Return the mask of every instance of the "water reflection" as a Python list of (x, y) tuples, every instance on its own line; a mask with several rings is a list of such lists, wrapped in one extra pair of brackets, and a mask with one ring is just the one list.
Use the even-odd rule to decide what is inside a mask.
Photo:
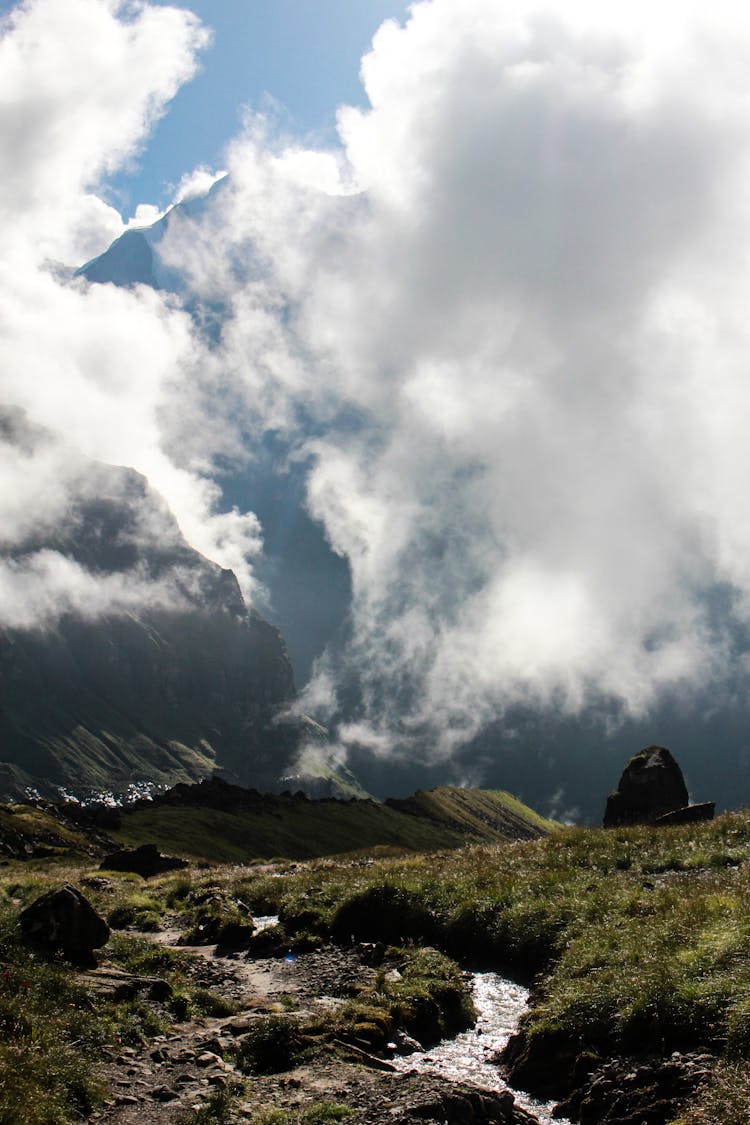
[[(521, 1106), (537, 1116), (544, 1125), (552, 1125), (552, 1103), (540, 1103), (510, 1088), (503, 1080), (497, 1067), (491, 1060), (505, 1045), (510, 1037), (517, 1029), (520, 1017), (528, 1008), (528, 990), (494, 973), (475, 973), (472, 978), (473, 998), (478, 1014), (477, 1022), (474, 1028), (440, 1044), (431, 1050), (392, 1060), (401, 1071), (412, 1069), (434, 1073), (456, 1082), (468, 1082), (494, 1090), (510, 1089)], [(557, 1125), (570, 1125), (563, 1119), (554, 1119)]]

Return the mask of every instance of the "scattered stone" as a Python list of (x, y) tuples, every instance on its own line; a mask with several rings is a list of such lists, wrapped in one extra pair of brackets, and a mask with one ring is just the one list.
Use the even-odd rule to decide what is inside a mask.
[(170, 871), (185, 869), (190, 864), (182, 858), (163, 855), (154, 844), (144, 844), (135, 849), (124, 849), (111, 854), (104, 858), (100, 865), (100, 870), (122, 871), (135, 873), (147, 878)]
[(195, 1059), (195, 1065), (203, 1068), (217, 1064), (222, 1061), (217, 1054), (206, 1050)]
[(608, 797), (604, 818), (604, 827), (611, 827), (644, 823), (652, 823), (665, 814), (684, 809), (689, 803), (688, 793), (681, 769), (668, 749), (652, 745), (630, 758), (619, 782), (618, 789)]
[(217, 1035), (207, 1040), (201, 1042), (200, 1047), (201, 1051), (206, 1052), (212, 1052), (221, 1057), (223, 1057), (228, 1045), (226, 1041), (219, 1038)]
[(77, 963), (90, 964), (94, 961), (93, 950), (105, 946), (110, 934), (108, 925), (82, 893), (70, 884), (66, 884), (61, 887), (47, 892), (38, 898), (19, 915), (19, 923), (24, 939), (30, 943), (39, 945), (51, 951), (61, 950), (66, 957)]
[(593, 1071), (556, 1110), (557, 1115), (568, 1117), (585, 1125), (630, 1125), (634, 1122), (647, 1122), (651, 1125), (663, 1125), (676, 1119), (699, 1087), (707, 1081), (715, 1061), (711, 1056), (700, 1054), (681, 1054), (676, 1052), (670, 1058), (620, 1059), (609, 1062)]
[(171, 1088), (163, 1085), (152, 1088), (151, 1096), (153, 1100), (161, 1102), (167, 1102), (175, 1100), (179, 1097), (178, 1092)]
[(81, 883), (89, 889), (98, 890), (105, 890), (112, 886), (112, 881), (106, 878), (98, 876), (88, 876), (81, 879)]
[(233, 1036), (238, 1037), (244, 1035), (249, 1031), (255, 1022), (253, 1018), (247, 1018), (239, 1017), (230, 1020), (222, 1026), (222, 1031), (227, 1032)]
[(395, 1035), (395, 1045), (399, 1054), (405, 1056), (417, 1053), (421, 1053), (424, 1049), (418, 1040), (403, 1031), (397, 1031)]
[(99, 967), (83, 975), (80, 980), (99, 995), (119, 1001), (129, 999), (139, 995), (144, 995), (151, 999), (159, 1002), (167, 1000), (172, 996), (172, 986), (162, 978), (156, 977), (135, 975), (113, 967)]

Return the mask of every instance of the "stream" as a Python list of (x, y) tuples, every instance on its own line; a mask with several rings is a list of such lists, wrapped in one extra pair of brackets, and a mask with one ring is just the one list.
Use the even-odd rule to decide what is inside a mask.
[(498, 1068), (491, 1060), (503, 1048), (517, 1028), (519, 1019), (528, 1008), (528, 990), (492, 972), (472, 973), (472, 993), (478, 1017), (475, 1027), (449, 1040), (445, 1040), (432, 1049), (393, 1059), (393, 1064), (401, 1071), (413, 1070), (435, 1073), (453, 1081), (468, 1082), (493, 1090), (510, 1090), (519, 1105), (535, 1115), (543, 1125), (570, 1125), (565, 1119), (552, 1117), (553, 1103), (541, 1103), (510, 1087), (503, 1081)]

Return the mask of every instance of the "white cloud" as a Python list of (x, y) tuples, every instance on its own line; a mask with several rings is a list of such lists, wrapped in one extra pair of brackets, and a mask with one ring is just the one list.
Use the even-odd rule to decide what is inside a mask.
[[(230, 186), (203, 225), (203, 243), (191, 231), (191, 274), (197, 293), (221, 292), (230, 309), (219, 357), (254, 425), (284, 426), (316, 458), (309, 479), (309, 505), (353, 570), (355, 636), (341, 665), (360, 674), (372, 742), (393, 745), (384, 732), (432, 726), (446, 749), (515, 702), (573, 710), (605, 698), (636, 714), (667, 689), (706, 681), (724, 665), (728, 642), (707, 619), (705, 594), (716, 582), (736, 585), (738, 613), (750, 588), (750, 522), (745, 511), (750, 461), (742, 424), (747, 415), (748, 200), (750, 17), (736, 5), (682, 6), (659, 14), (650, 6), (435, 0), (414, 5), (406, 25), (384, 24), (361, 68), (371, 108), (340, 110), (341, 151), (315, 154), (269, 139), (256, 120), (229, 153)], [(168, 250), (174, 264), (189, 252), (178, 231)], [(331, 665), (324, 664), (325, 693), (330, 698)]]
[(63, 615), (73, 614), (86, 620), (93, 620), (102, 616), (134, 613), (146, 607), (153, 609), (172, 609), (186, 602), (172, 581), (156, 580), (148, 574), (137, 570), (126, 573), (95, 575), (81, 565), (62, 554), (51, 550), (42, 550), (20, 560), (0, 559), (0, 621), (4, 627), (26, 629), (53, 626)]
[[(194, 545), (216, 561), (235, 568), (248, 593), (253, 584), (249, 557), (260, 549), (259, 525), (253, 514), (223, 513), (216, 507), (220, 496), (203, 449), (179, 448), (175, 436), (194, 413), (193, 387), (204, 351), (190, 320), (176, 301), (144, 288), (126, 290), (74, 281), (49, 258), (74, 267), (101, 250), (124, 229), (120, 215), (103, 200), (105, 176), (132, 161), (178, 88), (195, 73), (198, 52), (208, 43), (208, 33), (192, 13), (174, 7), (104, 0), (26, 0), (0, 22), (0, 140), (4, 161), (0, 187), (0, 218), (4, 240), (0, 279), (0, 402), (23, 408), (30, 423), (44, 427), (59, 439), (21, 453), (11, 444), (0, 449), (5, 546), (68, 518), (72, 484), (80, 473), (81, 457), (138, 468), (162, 492)], [(47, 603), (41, 593), (45, 580), (57, 591), (48, 604), (83, 604), (71, 591), (84, 583), (72, 564), (43, 556), (28, 565), (28, 619), (38, 620)], [(99, 609), (149, 600), (145, 578), (120, 592), (113, 579), (101, 580), (99, 597), (86, 587), (86, 601)], [(23, 582), (19, 565), (6, 564), (1, 612), (7, 620), (24, 619)]]
[[(726, 667), (730, 645), (707, 611), (706, 592), (720, 582), (734, 587), (734, 614), (746, 618), (750, 604), (750, 547), (747, 359), (750, 15), (734, 4), (703, 6), (433, 0), (414, 4), (406, 25), (384, 24), (361, 68), (370, 108), (340, 110), (340, 148), (321, 153), (273, 136), (268, 125), (253, 117), (226, 156), (231, 180), (197, 216), (176, 215), (159, 250), (166, 265), (182, 269), (194, 295), (226, 309), (219, 339), (207, 345), (176, 300), (144, 291), (63, 285), (37, 264), (79, 244), (82, 224), (102, 232), (114, 218), (95, 193), (100, 178), (136, 151), (150, 123), (192, 68), (203, 33), (185, 12), (139, 5), (132, 14), (108, 0), (77, 0), (66, 7), (79, 33), (68, 56), (71, 27), (51, 0), (33, 0), (4, 31), (0, 67), (14, 113), (0, 124), (0, 140), (13, 155), (11, 175), (0, 191), (13, 251), (0, 271), (3, 365), (6, 395), (90, 456), (135, 465), (165, 494), (191, 541), (212, 557), (239, 567), (259, 546), (259, 528), (251, 515), (217, 515), (211, 460), (218, 450), (242, 457), (240, 434), (280, 430), (300, 456), (311, 456), (308, 505), (353, 571), (353, 634), (346, 654), (324, 661), (308, 696), (333, 708), (337, 675), (358, 675), (363, 704), (340, 738), (384, 752), (426, 728), (443, 753), (516, 702), (572, 711), (602, 699), (637, 714), (667, 689), (706, 682)], [(81, 81), (92, 42), (104, 53)]]

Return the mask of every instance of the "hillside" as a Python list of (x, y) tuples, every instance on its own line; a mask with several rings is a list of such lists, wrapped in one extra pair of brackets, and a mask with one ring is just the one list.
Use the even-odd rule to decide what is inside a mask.
[[(292, 670), (281, 634), (244, 602), (235, 574), (208, 560), (187, 543), (171, 510), (140, 473), (77, 456), (67, 478), (65, 518), (30, 525), (24, 534), (0, 546), (0, 561), (9, 574), (23, 575), (26, 586), (40, 570), (63, 576), (61, 590), (44, 611), (17, 624), (0, 625), (0, 798), (22, 797), (28, 785), (53, 798), (65, 790), (80, 796), (99, 790), (125, 791), (142, 783), (172, 784), (205, 776), (220, 767), (240, 782), (270, 788), (293, 765), (300, 740), (319, 737), (321, 730), (305, 720), (277, 721), (296, 695)], [(31, 449), (41, 456), (56, 453), (51, 435), (28, 424), (20, 411), (0, 410), (0, 448), (13, 453)]]
[[(91, 1119), (119, 1125), (154, 1119), (154, 1102), (172, 1102), (175, 1119), (307, 1123), (348, 1119), (355, 1125), (486, 1122), (537, 1125), (551, 1114), (524, 1115), (504, 1092), (503, 1107), (469, 1084), (465, 1050), (499, 1068), (514, 1094), (558, 1101), (563, 1119), (583, 1125), (747, 1125), (750, 1102), (749, 1042), (750, 950), (746, 907), (750, 886), (750, 817), (746, 811), (683, 827), (565, 828), (503, 848), (493, 841), (430, 854), (383, 854), (372, 848), (357, 856), (245, 866), (200, 864), (144, 882), (130, 874), (100, 871), (91, 856), (7, 862), (0, 866), (0, 941), (4, 970), (3, 1005), (10, 1034), (0, 1034), (0, 1119), (35, 1124)], [(101, 965), (84, 971), (28, 948), (19, 936), (18, 911), (64, 881), (79, 886), (114, 932), (98, 954)], [(470, 1032), (461, 1043), (461, 1076), (438, 1087), (427, 1058), (431, 1045), (472, 1025), (481, 994), (468, 988), (487, 973), (535, 984), (499, 1040)], [(388, 808), (387, 815), (420, 824), (459, 805), (470, 817), (504, 803), (503, 795), (444, 791), (415, 795), (410, 813)], [(264, 815), (289, 829), (302, 798), (223, 793), (224, 801), (244, 801), (247, 808), (212, 815), (252, 818), (251, 805), (266, 802)], [(55, 820), (55, 811), (15, 808), (10, 816), (36, 833)], [(197, 811), (180, 791), (152, 813), (189, 818)], [(353, 807), (371, 817), (378, 805), (342, 804), (346, 829), (354, 831)], [(209, 1074), (226, 1096), (221, 1105), (205, 1081)], [(183, 1116), (205, 1103), (206, 1117)]]
[(223, 863), (282, 856), (294, 859), (306, 859), (376, 847), (392, 847), (418, 851), (457, 847), (468, 842), (499, 842), (540, 837), (554, 826), (509, 795), (495, 791), (444, 788), (420, 793), (404, 801), (340, 800), (333, 799), (309, 800), (302, 794), (263, 795), (214, 782), (204, 782), (197, 786), (178, 786), (179, 803), (168, 795), (153, 802), (141, 802), (134, 808), (123, 811), (120, 828), (113, 835), (124, 844), (154, 843), (163, 850)]
[(118, 847), (154, 843), (163, 851), (206, 861), (236, 863), (279, 857), (305, 859), (369, 849), (423, 850), (452, 849), (467, 843), (499, 843), (511, 840), (538, 838), (556, 826), (506, 793), (445, 788), (416, 794), (407, 800), (378, 803), (369, 799), (309, 799), (303, 794), (262, 794), (215, 779), (194, 785), (180, 784), (156, 798), (119, 810), (88, 810), (73, 806), (16, 804), (0, 806), (0, 853), (19, 857), (53, 855), (70, 851), (97, 854)]

